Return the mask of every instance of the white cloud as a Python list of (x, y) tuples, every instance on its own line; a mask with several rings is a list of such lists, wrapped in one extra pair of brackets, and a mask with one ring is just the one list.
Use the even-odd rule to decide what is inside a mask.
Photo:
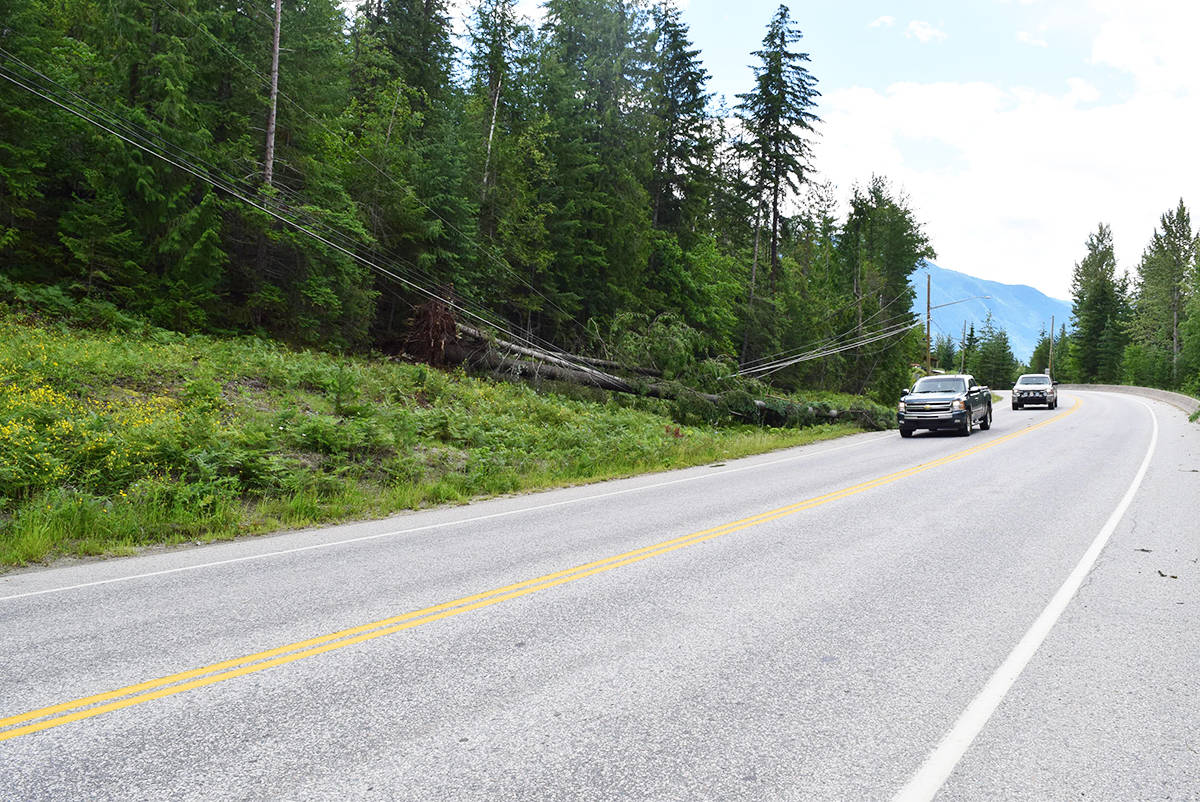
[(1021, 31), (1017, 33), (1017, 40), (1022, 43), (1032, 46), (1044, 48), (1048, 47), (1048, 43), (1046, 40), (1026, 31)]
[(872, 28), (885, 27), (892, 27), (895, 23), (895, 18), (891, 16), (885, 15), (877, 18), (869, 23), (868, 27)]
[[(835, 182), (844, 201), (852, 184), (882, 174), (908, 194), (944, 266), (999, 281), (1032, 285), (1056, 297), (1068, 297), (1072, 267), (1084, 254), (1084, 241), (1101, 221), (1112, 225), (1120, 267), (1132, 271), (1160, 216), (1183, 196), (1200, 190), (1200, 160), (1192, 159), (1194, 132), (1200, 129), (1200, 104), (1161, 94), (1140, 93), (1116, 103), (1097, 104), (1101, 93), (1085, 80), (1073, 78), (1057, 93), (979, 83), (901, 83), (880, 91), (856, 88), (826, 92), (822, 106), (823, 125), (815, 160), (825, 179)], [(942, 164), (930, 163), (928, 146), (917, 160), (911, 149), (913, 143), (937, 143), (946, 154)], [(1193, 98), (1200, 83), (1200, 71), (1187, 77)]]
[(905, 33), (906, 37), (918, 39), (923, 44), (927, 44), (934, 41), (941, 41), (947, 39), (948, 35), (943, 31), (924, 21), (914, 20), (909, 23)]
[(1196, 31), (1200, 29), (1200, 4), (1173, 0), (1141, 0), (1135, 4), (1113, 0), (1094, 0), (1093, 6), (1102, 20), (1099, 33), (1093, 43), (1092, 58), (1094, 63), (1106, 65), (1133, 74), (1141, 91), (1171, 93), (1195, 88), (1200, 71), (1200, 51), (1195, 42)]
[(1101, 94), (1100, 90), (1086, 80), (1076, 77), (1072, 77), (1067, 79), (1068, 90), (1067, 99), (1082, 104), (1087, 104), (1095, 102), (1101, 99)]

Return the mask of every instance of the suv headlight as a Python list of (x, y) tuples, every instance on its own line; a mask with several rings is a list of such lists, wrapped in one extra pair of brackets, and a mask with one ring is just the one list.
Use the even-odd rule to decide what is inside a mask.
[(960, 411), (965, 409), (965, 404), (964, 400), (960, 399), (956, 399), (951, 402), (951, 409), (953, 410)]

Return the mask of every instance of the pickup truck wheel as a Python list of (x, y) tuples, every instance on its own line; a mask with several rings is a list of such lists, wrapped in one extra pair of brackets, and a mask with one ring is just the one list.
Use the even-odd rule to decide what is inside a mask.
[(905, 438), (909, 438), (913, 436), (913, 429), (907, 428), (900, 428), (899, 431), (900, 435)]
[(984, 417), (980, 420), (979, 427), (981, 431), (989, 430), (992, 422), (992, 410), (989, 405)]
[(1013, 411), (1021, 409), (1021, 405), (1019, 403), (1013, 402), (1011, 407)]
[(969, 409), (960, 432), (961, 436), (968, 437), (971, 433), (973, 423)]
[(1052, 409), (1056, 409), (1057, 407), (1057, 399), (1055, 399), (1055, 401), (1051, 404), (1050, 408)]

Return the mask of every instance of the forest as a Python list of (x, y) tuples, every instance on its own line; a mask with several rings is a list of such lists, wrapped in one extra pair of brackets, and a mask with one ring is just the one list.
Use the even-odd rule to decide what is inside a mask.
[(1200, 234), (1193, 229), (1189, 212), (1182, 199), (1163, 214), (1134, 269), (1118, 269), (1111, 227), (1102, 223), (1087, 237), (1085, 257), (1075, 265), (1072, 285), (1074, 330), (1071, 337), (1069, 368), (1072, 380), (1087, 383), (1126, 384), (1174, 390), (1200, 397)]
[(175, 331), (200, 333), (250, 333), (300, 346), (398, 353), (421, 305), (440, 298), (459, 320), (530, 348), (604, 358), (713, 390), (744, 372), (787, 388), (808, 387), (894, 399), (925, 350), (907, 277), (933, 251), (902, 191), (880, 176), (866, 176), (838, 216), (833, 187), (813, 182), (812, 146), (820, 127), (818, 81), (786, 4), (764, 22), (762, 46), (750, 55), (755, 85), (735, 98), (716, 98), (706, 89), (709, 78), (677, 6), (626, 0), (548, 0), (538, 26), (517, 16), (515, 0), (480, 0), (468, 16), (466, 37), (455, 35), (447, 0), (368, 0), (348, 17), (334, 0), (218, 0), (0, 0), (4, 30), (0, 64), (0, 294), (50, 287), (104, 315), (116, 310)]

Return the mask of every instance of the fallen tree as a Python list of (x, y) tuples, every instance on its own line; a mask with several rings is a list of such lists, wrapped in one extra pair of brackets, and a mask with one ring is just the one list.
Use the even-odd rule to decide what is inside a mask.
[(405, 349), (410, 356), (433, 365), (462, 365), (524, 380), (551, 380), (592, 387), (607, 391), (671, 400), (684, 416), (712, 423), (726, 417), (774, 426), (801, 425), (822, 422), (853, 421), (873, 431), (889, 427), (877, 409), (838, 409), (822, 403), (800, 403), (778, 398), (755, 398), (741, 389), (719, 394), (701, 392), (674, 382), (630, 380), (599, 369), (602, 365), (646, 376), (662, 376), (655, 371), (630, 369), (606, 360), (582, 359), (573, 355), (551, 353), (536, 347), (509, 342), (469, 325), (454, 323), (452, 332), (446, 323), (454, 320), (451, 309), (441, 301), (432, 300), (419, 307)]

